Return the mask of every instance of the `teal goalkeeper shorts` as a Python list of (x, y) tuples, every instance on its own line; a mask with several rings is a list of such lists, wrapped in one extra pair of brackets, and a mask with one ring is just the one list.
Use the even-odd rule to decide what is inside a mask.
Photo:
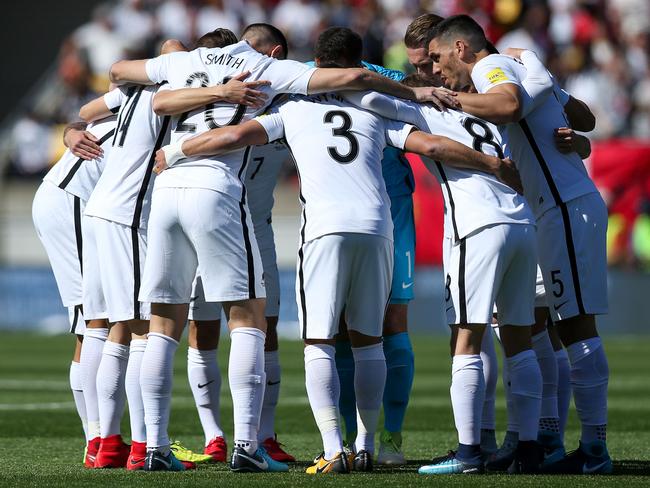
[(395, 304), (406, 304), (414, 298), (415, 227), (412, 195), (404, 195), (391, 198), (391, 212), (394, 228), (394, 267), (390, 303)]

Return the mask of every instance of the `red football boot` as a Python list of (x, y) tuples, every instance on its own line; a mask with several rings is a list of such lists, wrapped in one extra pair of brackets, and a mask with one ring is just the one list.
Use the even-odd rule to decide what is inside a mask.
[(277, 442), (277, 434), (273, 437), (268, 438), (262, 442), (262, 445), (272, 459), (276, 461), (285, 463), (290, 462), (295, 462), (295, 458), (282, 449), (282, 444)]
[(186, 470), (191, 470), (196, 469), (196, 463), (189, 461), (180, 461), (184, 466)]
[(127, 470), (139, 470), (143, 469), (145, 460), (146, 452), (146, 443), (142, 442), (132, 441), (130, 452), (126, 465)]
[(100, 443), (100, 437), (96, 437), (92, 439), (87, 443), (84, 465), (87, 468), (94, 468), (97, 454), (99, 449)]
[(131, 451), (130, 447), (131, 446), (123, 442), (121, 435), (112, 435), (105, 438), (102, 438), (95, 462), (95, 468), (120, 468), (125, 467)]
[(224, 438), (220, 436), (213, 438), (205, 448), (204, 450), (204, 454), (212, 456), (213, 462), (226, 462), (227, 458), (227, 446), (226, 442)]

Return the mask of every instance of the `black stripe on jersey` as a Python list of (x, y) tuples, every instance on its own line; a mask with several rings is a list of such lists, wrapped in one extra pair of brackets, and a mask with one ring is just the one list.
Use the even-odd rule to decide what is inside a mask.
[(120, 106), (116, 106), (118, 107), (114, 107), (110, 109), (110, 112), (113, 114), (117, 114), (119, 112)]
[(250, 300), (256, 298), (255, 273), (254, 261), (248, 226), (247, 227), (246, 202), (246, 188), (244, 183), (242, 177), (248, 164), (248, 160), (252, 146), (248, 146), (245, 151), (242, 163), (238, 175), (239, 180), (242, 182), (242, 195), (239, 204), (241, 217), (241, 221), (244, 241), (247, 258), (248, 278), (249, 296)]
[(82, 232), (81, 221), (82, 217), (81, 212), (81, 201), (79, 197), (75, 196), (74, 199), (74, 223), (75, 237), (77, 252), (77, 256), (79, 261), (80, 271), (83, 276), (83, 263)]
[(155, 163), (155, 158), (156, 152), (160, 149), (169, 129), (171, 118), (170, 116), (164, 116), (161, 127), (159, 132), (153, 149), (151, 153), (140, 189), (137, 196), (135, 209), (131, 227), (136, 229), (139, 228), (144, 200), (153, 174), (153, 167)]
[(138, 87), (138, 88), (132, 103), (129, 106), (127, 101), (124, 106), (126, 109), (126, 115), (121, 125), (118, 120), (116, 136), (113, 142), (114, 146), (117, 139), (117, 137), (121, 132), (121, 136), (117, 145), (120, 147), (122, 147), (125, 141), (126, 136), (134, 115), (136, 107), (138, 103), (142, 93), (146, 87), (143, 86)]
[(70, 329), (70, 333), (75, 334), (78, 324), (81, 306), (80, 305), (76, 305), (75, 307), (74, 305), (74, 314), (72, 322)]
[(139, 293), (141, 283), (140, 268), (139, 243), (139, 235), (138, 228), (131, 227), (133, 266), (134, 283), (133, 284), (133, 303), (134, 307), (133, 316), (133, 320), (141, 320), (140, 310)]
[(567, 206), (562, 200), (549, 168), (543, 156), (525, 119), (522, 119), (519, 124), (533, 151), (543, 173), (547, 184), (550, 190), (556, 204), (560, 209), (562, 217), (565, 237), (575, 294), (580, 314), (585, 315), (585, 310), (582, 297), (578, 269), (574, 243), (573, 242), (571, 226), (569, 214)]
[(287, 148), (295, 166), (299, 181), (299, 199), (302, 205), (302, 215), (301, 217), (302, 223), (300, 231), (300, 246), (298, 252), (298, 275), (300, 311), (302, 318), (302, 338), (307, 340), (307, 313), (305, 287), (304, 270), (304, 251), (306, 227), (306, 222), (307, 220), (305, 207), (306, 201), (302, 193), (300, 172), (292, 150), (286, 139), (282, 139), (282, 141)]
[[(82, 158), (78, 158), (77, 160), (66, 176), (58, 186), (62, 189), (65, 189), (81, 166), (85, 160)], [(115, 134), (115, 129), (112, 129), (102, 137), (99, 141), (98, 145), (102, 145)]]
[(454, 232), (455, 241), (459, 241), (459, 236), (455, 214), (455, 204), (447, 177), (444, 171), (443, 166), (439, 161), (435, 161), (436, 166), (442, 179), (448, 195), (449, 201), (450, 210), (450, 215)]
[(458, 279), (460, 314), (458, 324), (467, 324), (467, 314), (466, 291), (465, 281), (466, 249), (466, 238), (460, 239), (459, 274)]

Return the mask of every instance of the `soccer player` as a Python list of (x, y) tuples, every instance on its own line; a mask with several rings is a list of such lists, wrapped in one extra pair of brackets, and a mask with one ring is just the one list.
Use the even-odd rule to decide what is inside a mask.
[[(49, 258), (63, 304), (67, 308), (70, 321), (70, 332), (76, 335), (76, 346), (70, 369), (69, 377), (76, 407), (83, 427), (88, 455), (84, 459), (84, 464), (88, 467), (94, 466), (94, 458), (98, 448), (99, 434), (97, 420), (97, 409), (88, 411), (84, 394), (83, 379), (86, 373), (82, 366), (81, 357), (83, 353), (88, 359), (92, 354), (92, 345), (82, 349), (82, 342), (86, 326), (84, 321), (82, 289), (83, 253), (82, 214), (87, 201), (104, 168), (106, 158), (111, 149), (110, 140), (116, 127), (116, 117), (112, 116), (87, 126), (67, 127), (63, 140), (68, 148), (60, 159), (46, 175), (34, 197), (32, 213), (35, 228)], [(90, 322), (90, 326), (106, 327), (104, 320)]]
[[(167, 433), (173, 356), (185, 324), (192, 283), (198, 268), (208, 302), (223, 302), (231, 331), (229, 378), (235, 413), (235, 446), (230, 467), (235, 471), (286, 471), (287, 466), (272, 460), (258, 442), (258, 427), (265, 380), (263, 353), (266, 325), (264, 317), (264, 288), (260, 271), (261, 259), (257, 248), (241, 177), (245, 171), (246, 151), (241, 150), (216, 158), (197, 158), (191, 163), (174, 168), (156, 180), (149, 233), (153, 245), (146, 261), (141, 299), (152, 302), (154, 308), (143, 376), (151, 387), (143, 390), (147, 412), (148, 466), (152, 469), (175, 470)], [(150, 60), (122, 61), (111, 66), (111, 80), (120, 83), (158, 83), (166, 79), (173, 88), (215, 85), (248, 71), (253, 81), (263, 77), (272, 83), (266, 89), (270, 99), (280, 93), (320, 92), (335, 89), (378, 89), (411, 99), (433, 99), (436, 90), (429, 88), (412, 90), (365, 70), (315, 70), (293, 61), (273, 59), (258, 52), (246, 40), (222, 49), (201, 49), (186, 53), (173, 53)], [(176, 118), (171, 140), (175, 142), (214, 127), (236, 124), (258, 113), (260, 109), (218, 104), (193, 110)], [(175, 209), (166, 208), (179, 202)]]
[(473, 86), (479, 94), (459, 93), (458, 97), (465, 111), (499, 124), (509, 143), (521, 172), (526, 196), (538, 219), (539, 261), (543, 276), (551, 315), (561, 339), (567, 350), (571, 367), (571, 384), (582, 429), (579, 448), (561, 460), (546, 467), (549, 471), (594, 474), (611, 472), (612, 464), (606, 446), (608, 365), (603, 346), (595, 325), (595, 314), (607, 313), (607, 297), (605, 240), (607, 213), (605, 205), (588, 175), (578, 154), (558, 152), (553, 137), (555, 127), (569, 126), (582, 130), (593, 129), (593, 116), (578, 109), (580, 102), (572, 99), (563, 104), (555, 95), (527, 108), (520, 89), (526, 70), (520, 62), (508, 56), (490, 54), (486, 48), (486, 37), (479, 25), (468, 16), (461, 15), (448, 18), (439, 24), (432, 34), (429, 52), (446, 85), (455, 91), (467, 86)]
[[(324, 442), (324, 451), (307, 473), (345, 472), (349, 470), (348, 459), (344, 452), (338, 417), (339, 382), (334, 363), (334, 344), (343, 307), (355, 358), (355, 388), (359, 429), (355, 442), (354, 469), (365, 471), (372, 470), (373, 440), (381, 402), (386, 370), (381, 340), (384, 304), (388, 298), (392, 269), (392, 222), (379, 160), (386, 138), (402, 146), (406, 137), (406, 149), (435, 157), (444, 156), (459, 164), (480, 164), (485, 171), (490, 164), (501, 165), (497, 157), (487, 157), (450, 140), (411, 132), (412, 127), (385, 120), (353, 106), (334, 93), (320, 96), (292, 98), (273, 112), (237, 127), (217, 129), (193, 139), (166, 147), (157, 154), (157, 170), (188, 164), (198, 155), (220, 153), (251, 144), (261, 144), (284, 137), (294, 156), (300, 176), (303, 213), (297, 277), (297, 287), (302, 335), (305, 341), (305, 361), (308, 396)], [(352, 60), (317, 57), (323, 65), (344, 65)], [(315, 49), (318, 54), (322, 36)]]

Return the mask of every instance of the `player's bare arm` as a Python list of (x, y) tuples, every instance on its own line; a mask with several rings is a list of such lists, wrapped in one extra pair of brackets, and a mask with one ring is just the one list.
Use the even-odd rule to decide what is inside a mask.
[(493, 88), (488, 92), (484, 94), (459, 92), (456, 96), (462, 107), (462, 110), (466, 112), (495, 124), (505, 124), (519, 121), (521, 117), (521, 109), (522, 107), (520, 89), (517, 84), (509, 83), (504, 83)]
[(459, 104), (456, 100), (454, 92), (433, 87), (420, 87), (412, 88), (401, 84), (379, 74), (363, 68), (319, 68), (314, 73), (309, 81), (308, 94), (345, 90), (357, 91), (370, 90), (377, 91), (401, 98), (421, 102), (431, 102), (440, 108), (446, 107), (459, 108)]
[(583, 160), (589, 157), (591, 153), (591, 145), (588, 138), (575, 132), (572, 128), (566, 127), (556, 128), (554, 132), (554, 138), (557, 149), (561, 152), (564, 153), (576, 152)]
[(104, 118), (110, 116), (112, 113), (106, 104), (104, 96), (100, 96), (82, 106), (79, 112), (79, 117), (86, 122), (90, 123)]
[(113, 64), (109, 72), (109, 77), (111, 82), (117, 85), (122, 85), (128, 83), (148, 85), (154, 84), (148, 77), (146, 70), (146, 64), (147, 60), (122, 60)]
[(501, 181), (523, 195), (523, 187), (517, 170), (513, 162), (509, 159), (502, 159), (476, 151), (460, 143), (443, 136), (432, 135), (421, 131), (413, 131), (406, 140), (405, 151), (413, 152), (437, 161), (444, 161), (446, 165), (476, 170), (493, 174)]
[(264, 106), (268, 96), (258, 88), (270, 85), (270, 81), (260, 80), (248, 82), (243, 81), (250, 75), (250, 72), (244, 72), (230, 79), (226, 84), (207, 87), (193, 88), (185, 88), (173, 90), (163, 90), (156, 94), (153, 101), (153, 108), (157, 115), (174, 115), (198, 108), (213, 103), (224, 102), (249, 106), (255, 108), (260, 108)]
[(583, 132), (591, 132), (595, 127), (595, 117), (589, 108), (586, 103), (572, 96), (570, 96), (569, 100), (564, 107), (564, 109), (571, 127), (575, 130)]
[(157, 151), (153, 171), (158, 174), (176, 163), (181, 159), (196, 156), (221, 154), (253, 145), (262, 145), (268, 143), (268, 135), (264, 128), (256, 120), (251, 120), (237, 126), (228, 126), (211, 130), (180, 143), (168, 145)]
[(85, 130), (86, 126), (85, 122), (76, 122), (68, 125), (64, 131), (63, 141), (65, 146), (69, 148), (72, 153), (77, 157), (87, 160), (91, 160), (101, 156), (103, 152), (98, 140), (93, 134)]

